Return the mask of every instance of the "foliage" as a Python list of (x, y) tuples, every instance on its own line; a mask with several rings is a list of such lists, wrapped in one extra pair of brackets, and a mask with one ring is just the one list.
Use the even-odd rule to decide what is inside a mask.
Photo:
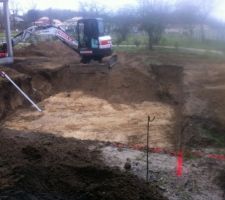
[(193, 26), (197, 24), (200, 25), (201, 29), (201, 38), (203, 42), (205, 39), (204, 24), (206, 23), (209, 16), (209, 15), (213, 9), (214, 2), (210, 0), (197, 0), (193, 1), (185, 0), (181, 0), (177, 2), (176, 9), (174, 13), (176, 23), (178, 23), (184, 25), (190, 31), (188, 31), (191, 37), (192, 36), (193, 30)]
[(97, 1), (93, 0), (91, 1), (79, 1), (79, 12), (80, 16), (87, 17), (102, 17), (104, 16), (106, 11), (104, 7), (100, 5), (99, 4)]
[[(170, 3), (173, 1), (165, 0), (138, 0), (138, 3), (136, 7), (132, 7), (128, 5), (119, 9), (116, 11), (110, 11), (96, 0), (84, 0), (79, 2), (79, 9), (75, 11), (73, 10), (67, 10), (51, 9), (41, 10), (35, 9), (38, 3), (33, 0), (32, 5), (25, 5), (30, 8), (22, 17), (24, 20), (23, 28), (30, 26), (35, 21), (41, 17), (46, 16), (52, 19), (58, 19), (63, 21), (77, 16), (90, 17), (100, 17), (104, 19), (106, 28), (106, 32), (113, 36), (113, 40), (114, 44), (131, 44), (138, 47), (140, 46), (147, 45), (150, 50), (157, 44), (166, 46), (168, 45), (176, 48), (183, 47), (188, 47), (214, 49), (217, 49), (225, 51), (225, 46), (224, 42), (209, 41), (204, 36), (206, 31), (203, 25), (207, 24), (222, 35), (221, 38), (225, 40), (225, 25), (209, 18), (209, 15), (216, 1), (206, 0), (197, 0), (193, 1), (187, 0), (177, 0), (176, 3)], [(19, 9), (25, 7), (21, 5), (19, 0), (10, 0), (13, 9), (12, 14), (17, 13)], [(184, 30), (180, 35), (173, 34), (173, 36), (165, 34), (165, 28)], [(199, 31), (199, 26), (201, 26), (201, 36), (202, 40), (200, 41), (194, 38), (194, 36), (196, 25)], [(0, 9), (0, 28), (3, 29), (3, 16)]]
[(139, 19), (140, 29), (145, 31), (147, 33), (148, 37), (148, 46), (150, 50), (153, 49), (153, 44), (158, 44), (161, 38), (161, 37), (166, 25), (166, 21), (168, 13), (168, 5), (162, 0), (157, 1), (153, 0), (140, 0), (139, 3)]
[(41, 14), (39, 10), (31, 9), (32, 10), (28, 10), (28, 11), (24, 17), (27, 23), (29, 24), (37, 20), (37, 19), (41, 17)]
[(113, 28), (113, 32), (115, 32), (117, 36), (117, 39), (116, 43), (119, 44), (127, 39), (128, 35), (131, 31), (132, 29), (135, 25), (135, 16), (136, 12), (135, 9), (125, 7), (118, 10), (118, 11), (111, 19), (112, 24)]

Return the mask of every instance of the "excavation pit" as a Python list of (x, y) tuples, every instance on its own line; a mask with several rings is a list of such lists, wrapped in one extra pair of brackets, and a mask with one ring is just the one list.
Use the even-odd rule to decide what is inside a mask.
[[(59, 136), (79, 139), (84, 140), (92, 140), (108, 142), (116, 142), (131, 145), (142, 144), (146, 144), (146, 125), (148, 115), (157, 118), (151, 125), (150, 136), (150, 145), (155, 147), (174, 148), (177, 139), (178, 125), (176, 120), (182, 105), (181, 97), (182, 89), (182, 68), (177, 66), (153, 65), (148, 67), (138, 68), (138, 66), (128, 67), (120, 63), (117, 67), (110, 71), (100, 69), (97, 67), (93, 68), (89, 66), (66, 65), (56, 70), (43, 71), (32, 74), (30, 86), (33, 91), (34, 96), (39, 99), (43, 99), (39, 104), (44, 111), (39, 113), (31, 109), (20, 109), (14, 112), (13, 116), (9, 116), (2, 127), (19, 131), (46, 132), (55, 134)], [(53, 95), (44, 98), (48, 93)]]
[[(146, 146), (146, 128), (148, 116), (155, 117), (155, 121), (150, 126), (150, 148), (159, 147), (172, 150), (166, 152), (174, 152), (180, 141), (184, 142), (183, 147), (187, 147), (180, 134), (182, 119), (184, 114), (195, 115), (204, 105), (188, 94), (203, 94), (204, 100), (209, 100), (203, 82), (202, 69), (194, 65), (190, 67), (185, 66), (184, 58), (172, 55), (163, 55), (158, 52), (146, 53), (120, 53), (118, 65), (110, 71), (94, 62), (91, 66), (79, 65), (79, 60), (72, 51), (57, 43), (26, 47), (28, 48), (16, 51), (15, 63), (9, 68), (0, 68), (12, 77), (20, 87), (35, 100), (44, 111), (43, 113), (36, 112), (6, 80), (0, 78), (0, 116), (1, 120), (0, 141), (0, 199), (58, 199), (161, 199), (165, 199), (159, 194), (162, 194), (170, 199), (183, 199), (183, 195), (187, 194), (194, 199), (200, 194), (196, 191), (201, 191), (204, 199), (211, 199), (222, 196), (221, 189), (210, 180), (225, 166), (222, 162), (211, 161), (205, 158), (197, 160), (184, 160), (184, 175), (176, 188), (177, 182), (176, 171), (176, 157), (169, 154), (150, 153), (150, 176), (154, 183), (146, 186), (145, 182), (130, 174), (133, 174), (145, 179), (146, 161), (146, 152), (134, 150), (126, 147)], [(172, 65), (150, 65), (149, 58), (151, 62), (160, 56), (162, 63), (169, 63), (169, 60), (182, 60), (179, 65), (184, 67)], [(124, 173), (124, 167), (129, 157), (131, 164), (131, 171)], [(192, 136), (187, 131), (191, 128), (191, 132), (198, 131), (194, 126), (190, 126), (185, 132), (187, 136)], [(204, 166), (210, 166), (206, 174)], [(115, 142), (126, 144), (111, 145)], [(212, 87), (208, 87), (211, 95)], [(222, 93), (214, 91), (218, 96)], [(197, 182), (193, 187), (191, 182)], [(217, 66), (218, 71), (223, 67)], [(183, 105), (187, 110), (183, 112)], [(218, 112), (224, 110), (218, 108)], [(212, 69), (214, 75), (214, 65)], [(201, 84), (199, 89), (199, 80)], [(206, 176), (202, 176), (203, 172)]]

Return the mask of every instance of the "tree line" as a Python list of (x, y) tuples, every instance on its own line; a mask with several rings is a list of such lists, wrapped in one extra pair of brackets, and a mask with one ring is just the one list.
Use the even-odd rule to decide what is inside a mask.
[[(59, 19), (63, 21), (76, 16), (91, 17), (100, 17), (104, 19), (108, 31), (115, 34), (117, 39), (117, 43), (120, 43), (126, 39), (130, 32), (145, 32), (148, 39), (148, 48), (152, 49), (154, 44), (159, 42), (164, 31), (167, 26), (183, 26), (188, 32), (191, 35), (195, 26), (197, 25), (201, 27), (201, 40), (204, 41), (205, 35), (204, 24), (212, 25), (218, 28), (224, 28), (223, 24), (210, 18), (210, 15), (215, 5), (216, 1), (206, 0), (197, 0), (193, 1), (187, 0), (177, 0), (175, 3), (168, 0), (137, 0), (137, 5), (132, 7), (127, 5), (115, 11), (111, 11), (94, 1), (87, 2), (83, 1), (79, 3), (79, 7), (78, 11), (53, 9), (41, 10), (36, 9), (35, 6), (21, 16), (24, 20), (24, 26), (28, 26), (33, 22), (43, 16), (47, 16), (51, 19)], [(12, 8), (11, 12), (15, 16), (18, 12), (18, 3), (16, 7)], [(2, 20), (0, 20), (0, 27), (2, 27)]]

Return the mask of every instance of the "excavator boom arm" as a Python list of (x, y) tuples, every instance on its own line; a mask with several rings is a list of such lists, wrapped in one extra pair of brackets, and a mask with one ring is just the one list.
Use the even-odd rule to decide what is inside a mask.
[(44, 27), (36, 26), (31, 26), (23, 31), (12, 38), (12, 42), (13, 46), (14, 46), (21, 42), (25, 42), (31, 38), (33, 36), (40, 36), (45, 35), (53, 37), (56, 37), (66, 45), (78, 53), (79, 53), (78, 46), (78, 41), (75, 40), (71, 37), (64, 31), (60, 28), (53, 26)]

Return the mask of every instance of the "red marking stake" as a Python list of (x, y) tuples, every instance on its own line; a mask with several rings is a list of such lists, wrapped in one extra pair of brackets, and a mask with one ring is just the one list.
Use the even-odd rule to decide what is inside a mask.
[(178, 177), (182, 176), (183, 170), (183, 155), (182, 151), (178, 151), (180, 152), (177, 154), (177, 165), (176, 174)]

